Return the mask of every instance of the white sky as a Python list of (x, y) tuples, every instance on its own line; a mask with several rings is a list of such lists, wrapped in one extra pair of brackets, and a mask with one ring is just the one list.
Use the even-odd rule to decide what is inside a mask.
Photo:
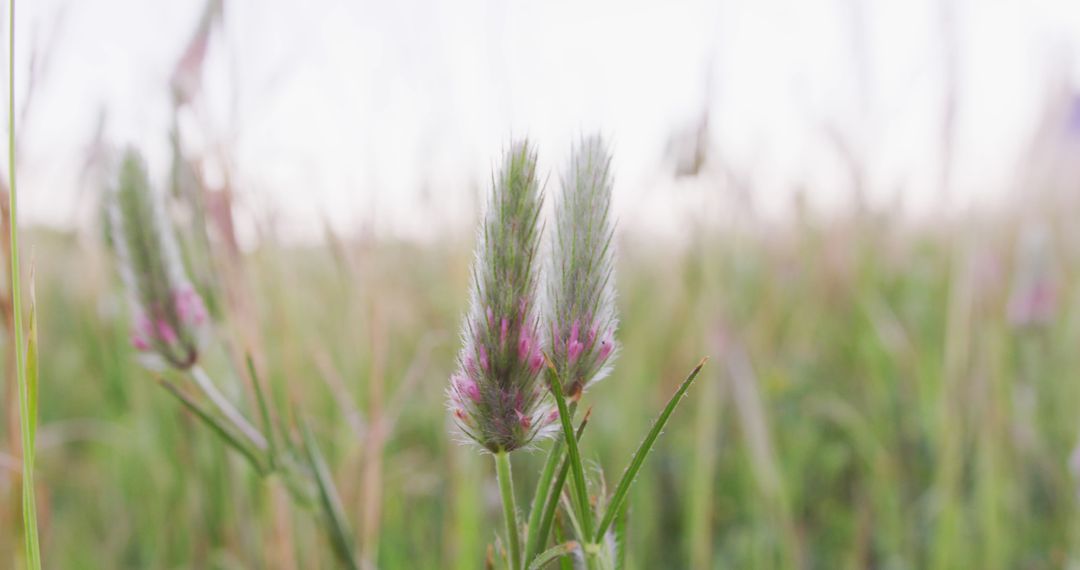
[[(1080, 2), (1073, 0), (927, 0), (864, 2), (858, 0), (584, 1), (412, 0), (388, 2), (225, 0), (225, 17), (210, 46), (203, 103), (185, 130), (191, 149), (225, 148), (245, 212), (276, 212), (284, 234), (317, 235), (323, 218), (344, 231), (364, 223), (394, 234), (425, 236), (468, 220), (476, 209), (476, 184), (486, 184), (491, 166), (511, 137), (527, 135), (539, 144), (542, 165), (552, 185), (573, 141), (584, 132), (600, 130), (614, 143), (617, 180), (616, 204), (623, 224), (660, 232), (675, 228), (704, 195), (721, 191), (716, 183), (671, 183), (662, 154), (672, 131), (690, 126), (703, 108), (709, 65), (713, 68), (711, 138), (724, 162), (750, 181), (762, 211), (782, 214), (796, 185), (804, 186), (815, 207), (832, 208), (851, 200), (843, 163), (826, 133), (835, 131), (867, 162), (870, 199), (885, 201), (903, 187), (905, 208), (916, 214), (940, 207), (938, 184), (947, 60), (941, 14), (951, 6), (955, 24), (958, 113), (953, 206), (989, 200), (1006, 190), (1044, 102), (1046, 87), (1066, 69), (1080, 79)], [(107, 108), (109, 141), (141, 145), (159, 181), (167, 173), (168, 77), (202, 10), (202, 1), (136, 0), (34, 0), (18, 4), (18, 80), (25, 89), (30, 46), (55, 45), (21, 130), (22, 213), (33, 221), (60, 225), (88, 215), (88, 202), (79, 199), (78, 168), (102, 107)]]

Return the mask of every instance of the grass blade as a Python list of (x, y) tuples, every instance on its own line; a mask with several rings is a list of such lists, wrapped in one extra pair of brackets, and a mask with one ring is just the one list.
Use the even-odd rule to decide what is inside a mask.
[(624, 501), (620, 512), (616, 519), (615, 526), (615, 542), (616, 548), (614, 564), (614, 570), (622, 570), (626, 567), (627, 547), (628, 510), (628, 503)]
[(576, 541), (569, 541), (555, 546), (539, 554), (528, 567), (528, 570), (541, 570), (547, 564), (558, 558), (569, 555), (579, 547)]
[(330, 528), (331, 542), (339, 559), (345, 567), (351, 570), (359, 570), (353, 547), (351, 536), (339, 495), (334, 484), (328, 467), (322, 454), (306, 421), (301, 418), (300, 423), (305, 453), (315, 478), (319, 493), (320, 501), (327, 519), (327, 523)]
[[(527, 525), (527, 537), (525, 551), (525, 561), (533, 558), (543, 546), (544, 542), (540, 540), (540, 530), (543, 513), (548, 501), (556, 471), (560, 464), (564, 453), (562, 434), (559, 434), (556, 438), (547, 458), (536, 487), (530, 509), (529, 518)], [(576, 402), (568, 406), (572, 415), (576, 410)]]
[(23, 506), (28, 566), (34, 570), (41, 567), (39, 540), (37, 530), (37, 515), (33, 468), (36, 460), (35, 446), (38, 408), (38, 390), (39, 368), (36, 300), (34, 292), (34, 274), (31, 268), (30, 287), (30, 304), (29, 327), (24, 365), (25, 369), (22, 384), (25, 390), (25, 409), (21, 414), (24, 419), (22, 428), (25, 432), (23, 455)]
[(563, 430), (563, 438), (566, 442), (570, 469), (574, 480), (574, 486), (577, 514), (585, 534), (580, 536), (586, 539), (592, 535), (592, 516), (580, 453), (560, 380), (553, 366), (549, 365), (548, 372), (551, 383), (551, 390), (555, 398), (559, 412), (559, 417)]
[(530, 509), (527, 527), (527, 534), (525, 550), (525, 559), (529, 560), (533, 558), (540, 547), (538, 545), (540, 525), (544, 508), (546, 504), (556, 472), (563, 454), (563, 442), (561, 436), (556, 438), (546, 460), (537, 484)]
[(218, 435), (224, 442), (242, 454), (257, 472), (261, 476), (266, 474), (266, 470), (254, 453), (247, 445), (243, 444), (238, 436), (229, 428), (205, 408), (171, 382), (159, 378), (159, 383), (171, 393), (189, 410), (193, 413)]
[(669, 401), (660, 415), (654, 422), (652, 428), (635, 453), (630, 463), (619, 482), (602, 519), (593, 536), (593, 543), (599, 543), (619, 512), (628, 492), (630, 487), (648, 455), (674, 410), (687, 391), (707, 360), (707, 358), (701, 361), (689, 374)]
[[(543, 513), (538, 531), (537, 543), (537, 548), (541, 547), (545, 544), (552, 528), (555, 513), (557, 509), (560, 495), (569, 471), (569, 461), (564, 459), (557, 476), (554, 481)], [(579, 441), (591, 415), (592, 408), (589, 408), (579, 426), (575, 438)]]
[(253, 384), (259, 409), (263, 432), (266, 436), (269, 452), (268, 456), (270, 469), (274, 469), (277, 458), (277, 452), (275, 431), (272, 427), (272, 423), (267, 402), (260, 379), (256, 372), (253, 361), (249, 353), (246, 356), (246, 364), (250, 380)]
[[(22, 471), (22, 493), (25, 555), (28, 569), (39, 570), (41, 566), (40, 550), (38, 535), (34, 472), (34, 460), (37, 404), (37, 358), (36, 319), (33, 307), (31, 314), (31, 336), (29, 344), (24, 344), (22, 312), (21, 276), (19, 258), (16, 177), (15, 91), (14, 73), (15, 45), (15, 0), (9, 0), (8, 5), (8, 146), (10, 258), (11, 299), (15, 350), (15, 364), (18, 391), (21, 440), (23, 448)], [(33, 364), (28, 365), (27, 360), (32, 360)]]

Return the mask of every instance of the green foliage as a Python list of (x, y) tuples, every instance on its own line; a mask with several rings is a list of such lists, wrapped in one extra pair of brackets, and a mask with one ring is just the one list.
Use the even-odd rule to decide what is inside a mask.
[[(622, 352), (610, 379), (591, 388), (584, 403), (596, 402), (581, 448), (583, 462), (617, 478), (692, 362), (703, 353), (712, 357), (627, 492), (626, 569), (693, 568), (691, 552), (709, 568), (920, 568), (942, 566), (985, 568), (1058, 568), (1077, 561), (1080, 532), (1075, 483), (1066, 464), (1076, 438), (1080, 333), (1075, 274), (1066, 274), (1060, 313), (1042, 329), (1014, 329), (1005, 316), (1015, 244), (1008, 230), (983, 231), (962, 225), (919, 231), (838, 218), (785, 235), (749, 232), (701, 233), (690, 248), (636, 241), (630, 232), (620, 244), (619, 278)], [(385, 241), (348, 249), (355, 264), (344, 270), (330, 249), (263, 245), (245, 258), (261, 343), (261, 378), (270, 410), (289, 410), (280, 403), (294, 400), (309, 419), (350, 520), (361, 521), (360, 485), (374, 361), (379, 361), (390, 402), (404, 393), (383, 451), (378, 568), (480, 568), (487, 544), (504, 528), (490, 458), (447, 440), (444, 386), (455, 361), (457, 324), (468, 297), (471, 234), (426, 247)], [(95, 246), (63, 234), (34, 233), (42, 360), (41, 382), (38, 470), (45, 565), (50, 568), (192, 568), (266, 567), (285, 556), (301, 568), (332, 568), (336, 558), (317, 519), (287, 505), (282, 508), (238, 454), (225, 452), (221, 442), (133, 363), (126, 324), (109, 312), (123, 301)], [(967, 269), (974, 253), (956, 244), (965, 235), (998, 260), (1000, 278), (976, 277)], [(514, 473), (520, 490), (532, 488), (547, 459), (542, 453), (515, 453)], [(758, 395), (758, 420), (741, 412), (732, 389), (749, 378)], [(553, 519), (549, 545), (573, 538), (557, 538), (569, 522), (560, 514)], [(207, 370), (229, 369), (223, 355), (207, 351)], [(333, 385), (315, 362), (317, 353), (343, 381)], [(385, 328), (366, 326), (373, 305), (384, 315)], [(1061, 261), (1076, 268), (1078, 250), (1062, 248)], [(699, 462), (698, 450), (708, 443), (715, 456)], [(949, 309), (966, 298), (964, 312)], [(253, 397), (250, 418), (260, 418)]]

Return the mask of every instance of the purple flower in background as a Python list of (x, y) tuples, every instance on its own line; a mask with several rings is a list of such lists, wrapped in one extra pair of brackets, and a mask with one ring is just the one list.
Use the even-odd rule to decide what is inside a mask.
[(1067, 130), (1070, 135), (1080, 138), (1080, 93), (1073, 95), (1070, 99), (1066, 125)]
[(1058, 312), (1060, 301), (1060, 288), (1049, 231), (1044, 225), (1025, 226), (1019, 242), (1013, 284), (1008, 303), (1008, 319), (1017, 328), (1023, 328), (1047, 325), (1053, 321)]
[(121, 275), (129, 297), (133, 319), (131, 338), (132, 345), (143, 354), (148, 365), (157, 368), (167, 365), (183, 371), (191, 368), (198, 360), (200, 344), (208, 323), (208, 314), (201, 298), (188, 279), (180, 259), (179, 250), (160, 199), (151, 188), (143, 161), (136, 151), (129, 150), (124, 155), (110, 205), (110, 221), (114, 247), (118, 257)]

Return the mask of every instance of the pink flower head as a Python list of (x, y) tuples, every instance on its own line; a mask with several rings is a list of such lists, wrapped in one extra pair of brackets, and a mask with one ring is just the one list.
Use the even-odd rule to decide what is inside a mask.
[(168, 344), (172, 344), (178, 342), (178, 337), (176, 332), (166, 320), (162, 319), (157, 322), (157, 334), (159, 339)]
[(518, 357), (520, 360), (524, 360), (528, 359), (533, 349), (533, 340), (531, 337), (530, 331), (525, 327), (523, 327), (519, 334), (518, 351)]
[(535, 330), (536, 315), (529, 308), (537, 294), (539, 267), (539, 219), (542, 197), (536, 172), (536, 157), (529, 144), (521, 143), (509, 149), (503, 169), (493, 177), (493, 186), (480, 230), (473, 270), (472, 302), (464, 324), (464, 341), (461, 351), (462, 377), (451, 377), (452, 387), (447, 391), (451, 410), (462, 408), (471, 423), (466, 425), (459, 421), (458, 426), (469, 439), (491, 452), (509, 452), (525, 446), (539, 435), (536, 425), (547, 395), (531, 359), (542, 349)]
[(177, 313), (182, 323), (192, 326), (198, 326), (204, 323), (207, 318), (207, 312), (201, 298), (195, 290), (190, 285), (185, 285), (176, 291), (174, 295), (174, 301)]
[(458, 393), (466, 396), (474, 402), (479, 402), (481, 398), (479, 388), (474, 380), (463, 374), (457, 374), (453, 377), (452, 381)]
[(131, 335), (131, 343), (137, 350), (142, 351), (146, 351), (151, 349), (149, 342), (146, 338), (136, 332)]
[(140, 315), (136, 319), (131, 336), (132, 345), (138, 350), (145, 351), (152, 349), (151, 342), (155, 336), (152, 323), (145, 315)]
[(567, 358), (569, 363), (573, 365), (581, 355), (585, 348), (584, 344), (578, 340), (579, 335), (580, 323), (579, 321), (575, 321), (572, 326), (568, 341), (567, 342)]
[(489, 368), (489, 364), (487, 352), (483, 345), (478, 345), (477, 349), (481, 370), (486, 372)]
[(599, 361), (605, 361), (610, 355), (614, 348), (614, 339), (612, 333), (609, 331), (603, 338), (600, 345), (599, 354)]
[(1047, 323), (1052, 321), (1057, 310), (1058, 304), (1058, 294), (1056, 286), (1048, 280), (1040, 280), (1015, 293), (1010, 300), (1008, 309), (1010, 321), (1015, 325), (1022, 326), (1026, 325)]
[(544, 358), (543, 353), (537, 350), (532, 355), (529, 359), (529, 363), (530, 371), (535, 374), (540, 372), (544, 365)]

